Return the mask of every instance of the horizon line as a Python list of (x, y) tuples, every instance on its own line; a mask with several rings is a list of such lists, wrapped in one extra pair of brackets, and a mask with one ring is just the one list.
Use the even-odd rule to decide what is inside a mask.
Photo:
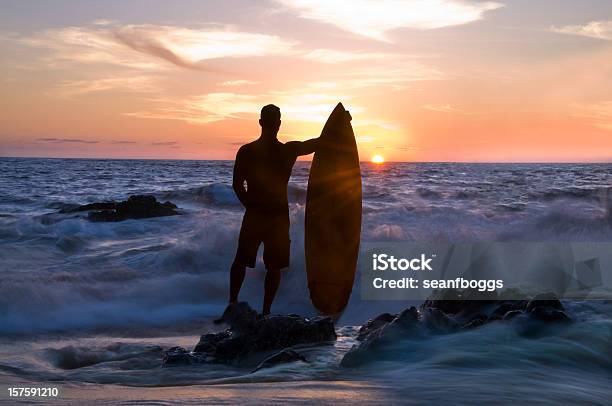
[[(386, 161), (383, 163), (374, 163), (368, 160), (361, 160), (358, 162), (379, 165), (401, 163), (428, 164), (440, 164), (444, 163), (449, 164), (612, 164), (612, 157), (607, 161), (450, 161)], [(46, 159), (69, 160), (123, 160), (127, 161), (131, 160), (135, 161), (139, 160), (158, 161), (226, 161), (231, 162), (235, 159), (210, 159), (188, 158), (130, 158), (94, 157), (64, 157), (42, 156), (0, 156), (0, 159)], [(307, 160), (298, 160), (295, 162), (312, 162), (312, 158)]]

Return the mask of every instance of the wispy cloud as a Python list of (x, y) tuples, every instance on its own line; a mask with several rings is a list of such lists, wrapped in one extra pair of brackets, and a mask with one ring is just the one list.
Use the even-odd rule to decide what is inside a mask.
[(398, 89), (405, 88), (410, 82), (441, 80), (448, 79), (447, 75), (434, 67), (427, 66), (417, 62), (399, 59), (391, 66), (385, 66), (378, 64), (371, 63), (363, 67), (358, 67), (354, 69), (342, 79), (338, 79), (340, 83), (344, 83), (348, 87), (356, 88), (371, 87), (390, 87)]
[(126, 144), (137, 144), (137, 142), (136, 141), (124, 140), (111, 140), (110, 144), (116, 144), (121, 145)]
[[(228, 92), (204, 94), (180, 100), (155, 100), (156, 108), (150, 110), (127, 113), (127, 115), (143, 118), (170, 119), (184, 121), (195, 124), (204, 124), (229, 119), (253, 118), (265, 104), (272, 103), (282, 106), (283, 115), (295, 121), (312, 121), (321, 122), (326, 119), (334, 105), (340, 100), (350, 100), (348, 95), (332, 95), (310, 92), (306, 93), (302, 90), (291, 90), (289, 91), (273, 91), (258, 95)], [(360, 111), (359, 106), (354, 106), (352, 111)]]
[(384, 53), (351, 51), (343, 51), (328, 49), (313, 49), (315, 50), (305, 52), (302, 57), (324, 63), (333, 63), (352, 62), (357, 61), (389, 59), (398, 57), (397, 55)]
[(295, 43), (285, 40), (277, 36), (235, 31), (227, 27), (211, 29), (189, 29), (170, 26), (138, 25), (131, 25), (118, 28), (112, 31), (114, 36), (118, 41), (135, 50), (167, 61), (180, 67), (195, 69), (207, 69), (203, 61), (219, 58), (234, 57), (249, 57), (289, 53)]
[(30, 46), (49, 49), (53, 52), (48, 62), (55, 63), (62, 61), (84, 63), (113, 64), (140, 69), (164, 69), (166, 63), (187, 69), (208, 70), (205, 61), (218, 58), (235, 57), (251, 57), (290, 53), (295, 44), (278, 36), (236, 31), (232, 27), (215, 25), (202, 28), (184, 28), (175, 26), (155, 25), (119, 25), (108, 22), (86, 26), (70, 27), (47, 30), (27, 38), (22, 39), (22, 43)]
[(141, 75), (137, 76), (116, 77), (86, 80), (76, 80), (66, 81), (58, 85), (58, 93), (63, 96), (73, 96), (96, 92), (114, 90), (121, 92), (130, 91), (128, 92), (147, 93), (159, 91), (159, 87), (154, 84), (154, 78), (148, 76)]
[(221, 83), (222, 86), (241, 86), (254, 85), (260, 83), (257, 81), (243, 79), (239, 80), (232, 80)]
[(179, 144), (178, 142), (174, 141), (161, 141), (157, 142), (151, 142), (151, 145), (156, 146), (178, 146)]
[(427, 110), (439, 112), (450, 113), (460, 112), (462, 110), (459, 110), (456, 106), (449, 104), (428, 104), (421, 106), (424, 107), (422, 108)]
[(63, 143), (76, 143), (91, 144), (95, 144), (99, 143), (99, 141), (93, 140), (79, 139), (67, 138), (38, 138), (35, 140), (39, 142), (54, 143), (60, 144)]
[(315, 123), (319, 125), (325, 122), (334, 106), (341, 100), (350, 109), (354, 126), (371, 131), (398, 132), (399, 128), (396, 123), (363, 114), (366, 110), (360, 105), (356, 103), (351, 95), (339, 93), (333, 94), (310, 92), (304, 92), (302, 88), (284, 91), (273, 91), (257, 95), (227, 92), (223, 93), (212, 93), (179, 100), (155, 100), (155, 106), (148, 110), (126, 113), (126, 115), (140, 118), (151, 119), (178, 120), (193, 124), (206, 124), (226, 120), (246, 119), (255, 121), (262, 105), (273, 103), (281, 107), (284, 123), (291, 122)]
[(384, 1), (376, 0), (353, 0), (348, 5), (346, 1), (338, 0), (275, 0), (291, 9), (297, 11), (301, 17), (331, 24), (350, 32), (363, 36), (383, 41), (390, 41), (386, 32), (399, 28), (431, 29), (464, 24), (482, 19), (485, 12), (503, 7), (501, 3), (489, 1), (483, 2), (464, 0), (391, 0)]
[(474, 111), (468, 110), (459, 105), (447, 103), (440, 104), (426, 104), (421, 107), (426, 110), (444, 113), (450, 113), (468, 115), (472, 115), (485, 114), (481, 111)]
[(558, 33), (582, 36), (587, 37), (605, 40), (612, 40), (612, 21), (593, 21), (583, 25), (570, 25), (558, 27), (554, 26), (550, 27), (551, 31)]

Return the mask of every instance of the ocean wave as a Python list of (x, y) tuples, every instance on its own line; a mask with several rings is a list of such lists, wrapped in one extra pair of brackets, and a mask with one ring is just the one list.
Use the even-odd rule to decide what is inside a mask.
[(532, 198), (546, 201), (550, 201), (564, 199), (575, 199), (588, 200), (598, 202), (606, 202), (604, 203), (612, 202), (612, 187), (570, 187), (566, 188), (553, 188), (541, 191), (532, 192), (528, 195)]
[[(180, 189), (172, 191), (166, 191), (158, 194), (159, 198), (163, 200), (173, 200), (197, 203), (210, 207), (225, 208), (241, 208), (242, 206), (235, 194), (230, 183), (214, 183), (212, 184), (185, 189)], [(306, 200), (306, 189), (297, 185), (290, 184), (288, 187), (288, 199), (290, 203), (297, 203), (304, 204)]]
[(139, 362), (126, 365), (128, 363), (124, 362), (120, 369), (139, 369), (143, 367), (142, 359), (151, 357), (153, 362), (146, 365), (149, 368), (160, 363), (163, 349), (159, 346), (150, 346), (138, 344), (117, 342), (105, 346), (101, 348), (82, 347), (68, 346), (60, 348), (48, 348), (43, 351), (43, 357), (55, 367), (66, 370), (71, 370), (108, 362), (114, 362), (138, 359)]

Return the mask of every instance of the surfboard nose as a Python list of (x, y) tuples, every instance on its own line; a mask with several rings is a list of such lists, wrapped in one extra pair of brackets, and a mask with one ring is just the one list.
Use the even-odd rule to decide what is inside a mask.
[(330, 122), (330, 121), (334, 121), (348, 117), (348, 121), (352, 121), (352, 117), (349, 112), (349, 111), (345, 109), (342, 103), (343, 102), (338, 102), (338, 103), (333, 110), (327, 121)]

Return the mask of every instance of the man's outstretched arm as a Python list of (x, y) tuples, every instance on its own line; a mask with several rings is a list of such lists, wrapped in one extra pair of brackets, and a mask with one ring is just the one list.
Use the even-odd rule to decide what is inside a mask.
[(245, 208), (247, 208), (248, 200), (248, 193), (245, 187), (246, 175), (246, 171), (244, 165), (245, 164), (242, 149), (239, 149), (238, 153), (237, 153), (234, 165), (232, 186), (235, 193), (239, 200)]
[(307, 155), (316, 152), (317, 149), (320, 142), (320, 137), (302, 141), (291, 141), (286, 143), (286, 144), (296, 156)]

